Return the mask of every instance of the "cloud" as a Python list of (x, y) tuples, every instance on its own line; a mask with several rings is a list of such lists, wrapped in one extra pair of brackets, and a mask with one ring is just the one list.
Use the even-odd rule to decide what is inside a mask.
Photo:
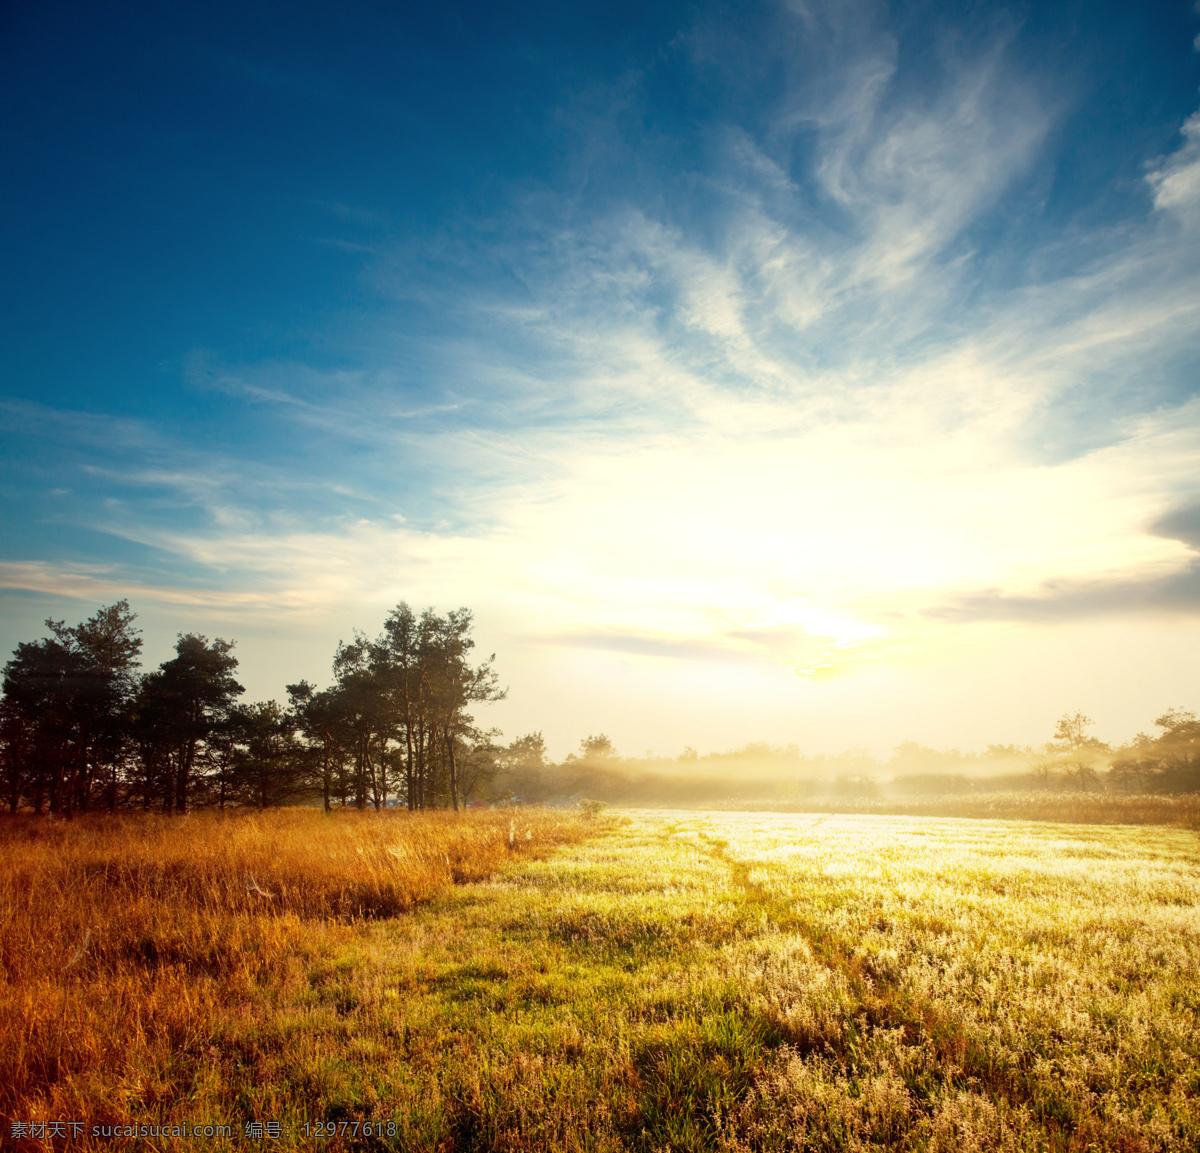
[(1183, 143), (1176, 151), (1162, 158), (1150, 166), (1147, 179), (1152, 189), (1155, 207), (1162, 212), (1171, 214), (1190, 227), (1194, 227), (1200, 217), (1200, 113), (1195, 113), (1186, 120), (1181, 129)]
[(728, 651), (713, 643), (631, 634), (592, 632), (566, 633), (542, 639), (542, 643), (668, 659), (689, 661), (728, 657)]
[(1130, 578), (1046, 580), (1031, 595), (1008, 595), (996, 590), (956, 598), (950, 603), (927, 610), (927, 615), (936, 619), (967, 621), (996, 620), (1023, 621), (1053, 621), (1146, 613), (1200, 615), (1200, 505), (1191, 503), (1172, 510), (1148, 525), (1148, 534), (1183, 543), (1191, 555), (1173, 572)]
[(104, 566), (76, 563), (24, 562), (0, 562), (0, 588), (46, 594), (96, 603), (130, 598), (167, 605), (195, 608), (236, 608), (257, 611), (270, 607), (279, 608), (269, 590), (240, 590), (229, 592), (205, 588), (187, 588), (178, 584), (154, 585), (130, 579), (128, 573), (119, 566)]
[(729, 662), (752, 661), (786, 665), (805, 670), (828, 664), (833, 651), (841, 647), (833, 637), (807, 633), (804, 628), (787, 625), (770, 625), (751, 628), (722, 628), (715, 623), (706, 634), (662, 636), (647, 632), (625, 632), (597, 630), (552, 633), (536, 638), (536, 643), (593, 649), (673, 660)]
[(1166, 538), (1179, 541), (1195, 551), (1200, 553), (1200, 503), (1189, 503), (1170, 511), (1150, 525), (1150, 533)]
[(1049, 126), (1049, 113), (1004, 65), (1002, 43), (979, 56), (953, 60), (944, 83), (928, 99), (908, 104), (895, 100), (894, 61), (882, 56), (868, 57), (846, 71), (843, 91), (824, 108), (808, 112), (826, 141), (815, 175), (824, 193), (850, 215), (861, 238), (841, 291), (872, 283), (888, 290), (908, 283), (1030, 167)]
[(936, 619), (951, 621), (1034, 621), (1049, 622), (1117, 615), (1124, 616), (1148, 612), (1181, 614), (1192, 616), (1200, 614), (1200, 561), (1195, 561), (1180, 572), (1169, 577), (1138, 581), (1112, 581), (1046, 582), (1034, 596), (1011, 596), (996, 592), (964, 597), (952, 604), (929, 610), (928, 615)]
[(104, 448), (114, 451), (141, 453), (163, 448), (170, 444), (170, 438), (147, 421), (135, 418), (117, 417), (108, 414), (57, 408), (31, 401), (0, 398), (0, 427), (9, 434), (23, 437), (58, 438), (89, 449)]

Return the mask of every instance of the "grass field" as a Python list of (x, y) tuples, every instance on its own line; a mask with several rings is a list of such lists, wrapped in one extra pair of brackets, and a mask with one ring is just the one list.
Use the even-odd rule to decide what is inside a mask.
[[(222, 1148), (302, 1146), (428, 1150), (1197, 1150), (1200, 1139), (1200, 838), (1189, 829), (872, 816), (658, 813), (595, 821), (523, 811), (447, 818), (328, 820), (315, 813), (123, 823), (117, 836), (102, 822), (4, 824), (0, 1079), (7, 1136), (9, 1120), (234, 1125), (233, 1138), (80, 1139), (77, 1148)], [(243, 1123), (277, 1121), (281, 1140), (245, 1141)], [(318, 1141), (316, 1126), (332, 1123), (342, 1132)]]

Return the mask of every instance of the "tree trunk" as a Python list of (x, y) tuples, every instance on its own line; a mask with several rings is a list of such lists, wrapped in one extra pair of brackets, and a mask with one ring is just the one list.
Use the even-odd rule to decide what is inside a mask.
[(322, 780), (324, 811), (328, 813), (331, 809), (331, 753), (332, 739), (329, 733), (324, 733), (323, 738), (323, 757)]
[(425, 795), (426, 767), (427, 762), (425, 732), (423, 723), (419, 723), (417, 733), (417, 806), (420, 811), (425, 811)]
[(453, 737), (450, 729), (447, 725), (444, 729), (444, 738), (448, 757), (450, 788), (453, 810), (456, 814), (459, 810), (457, 790), (457, 776)]
[(50, 803), (50, 813), (59, 814), (62, 808), (63, 799), (62, 795), (65, 782), (64, 752), (59, 748), (55, 753), (54, 762), (54, 771), (51, 784)]
[(408, 811), (413, 811), (415, 806), (413, 749), (412, 734), (412, 722), (410, 716), (406, 716), (405, 725), (406, 755), (406, 800)]
[(383, 791), (381, 777), (384, 770), (383, 760), (384, 750), (381, 746), (379, 762), (377, 765), (370, 753), (370, 737), (367, 737), (364, 748), (368, 779), (370, 784), (372, 806), (378, 812), (382, 806), (382, 795)]
[(365, 745), (361, 738), (357, 745), (355, 757), (355, 807), (362, 812), (366, 806), (366, 786)]
[(175, 812), (182, 813), (186, 811), (187, 797), (196, 749), (196, 741), (187, 741), (180, 750), (180, 760), (178, 776), (175, 793)]

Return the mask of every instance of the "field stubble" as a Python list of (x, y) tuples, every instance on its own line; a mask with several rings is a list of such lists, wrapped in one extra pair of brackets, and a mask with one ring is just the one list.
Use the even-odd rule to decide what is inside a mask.
[(328, 1148), (389, 1146), (415, 1150), (1036, 1150), (1192, 1150), (1200, 1147), (1200, 841), (1185, 829), (822, 815), (679, 813), (630, 814), (618, 823), (526, 811), (450, 817), (327, 820), (318, 814), (5, 825), (1, 1082), (6, 1117), (234, 1123), (240, 1148), (243, 1120), (277, 1119), (296, 1136), (305, 1120), (394, 1121), (393, 1139), (334, 1138)]

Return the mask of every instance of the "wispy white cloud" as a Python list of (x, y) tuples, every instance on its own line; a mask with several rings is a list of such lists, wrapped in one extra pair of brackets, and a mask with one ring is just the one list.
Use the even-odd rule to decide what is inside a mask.
[(0, 562), (0, 589), (39, 593), (91, 603), (131, 598), (162, 605), (204, 609), (236, 607), (259, 611), (267, 605), (275, 606), (270, 592), (246, 591), (226, 592), (204, 587), (189, 588), (174, 584), (147, 584), (131, 579), (123, 566), (28, 561), (24, 562)]
[(1190, 226), (1194, 226), (1200, 217), (1200, 113), (1194, 113), (1182, 126), (1183, 145), (1151, 167), (1147, 177), (1153, 191), (1155, 207), (1164, 212), (1171, 213)]
[(56, 408), (33, 401), (0, 398), (0, 429), (11, 435), (40, 438), (52, 437), (73, 445), (101, 446), (137, 454), (164, 448), (171, 444), (170, 437), (144, 420), (76, 410)]

